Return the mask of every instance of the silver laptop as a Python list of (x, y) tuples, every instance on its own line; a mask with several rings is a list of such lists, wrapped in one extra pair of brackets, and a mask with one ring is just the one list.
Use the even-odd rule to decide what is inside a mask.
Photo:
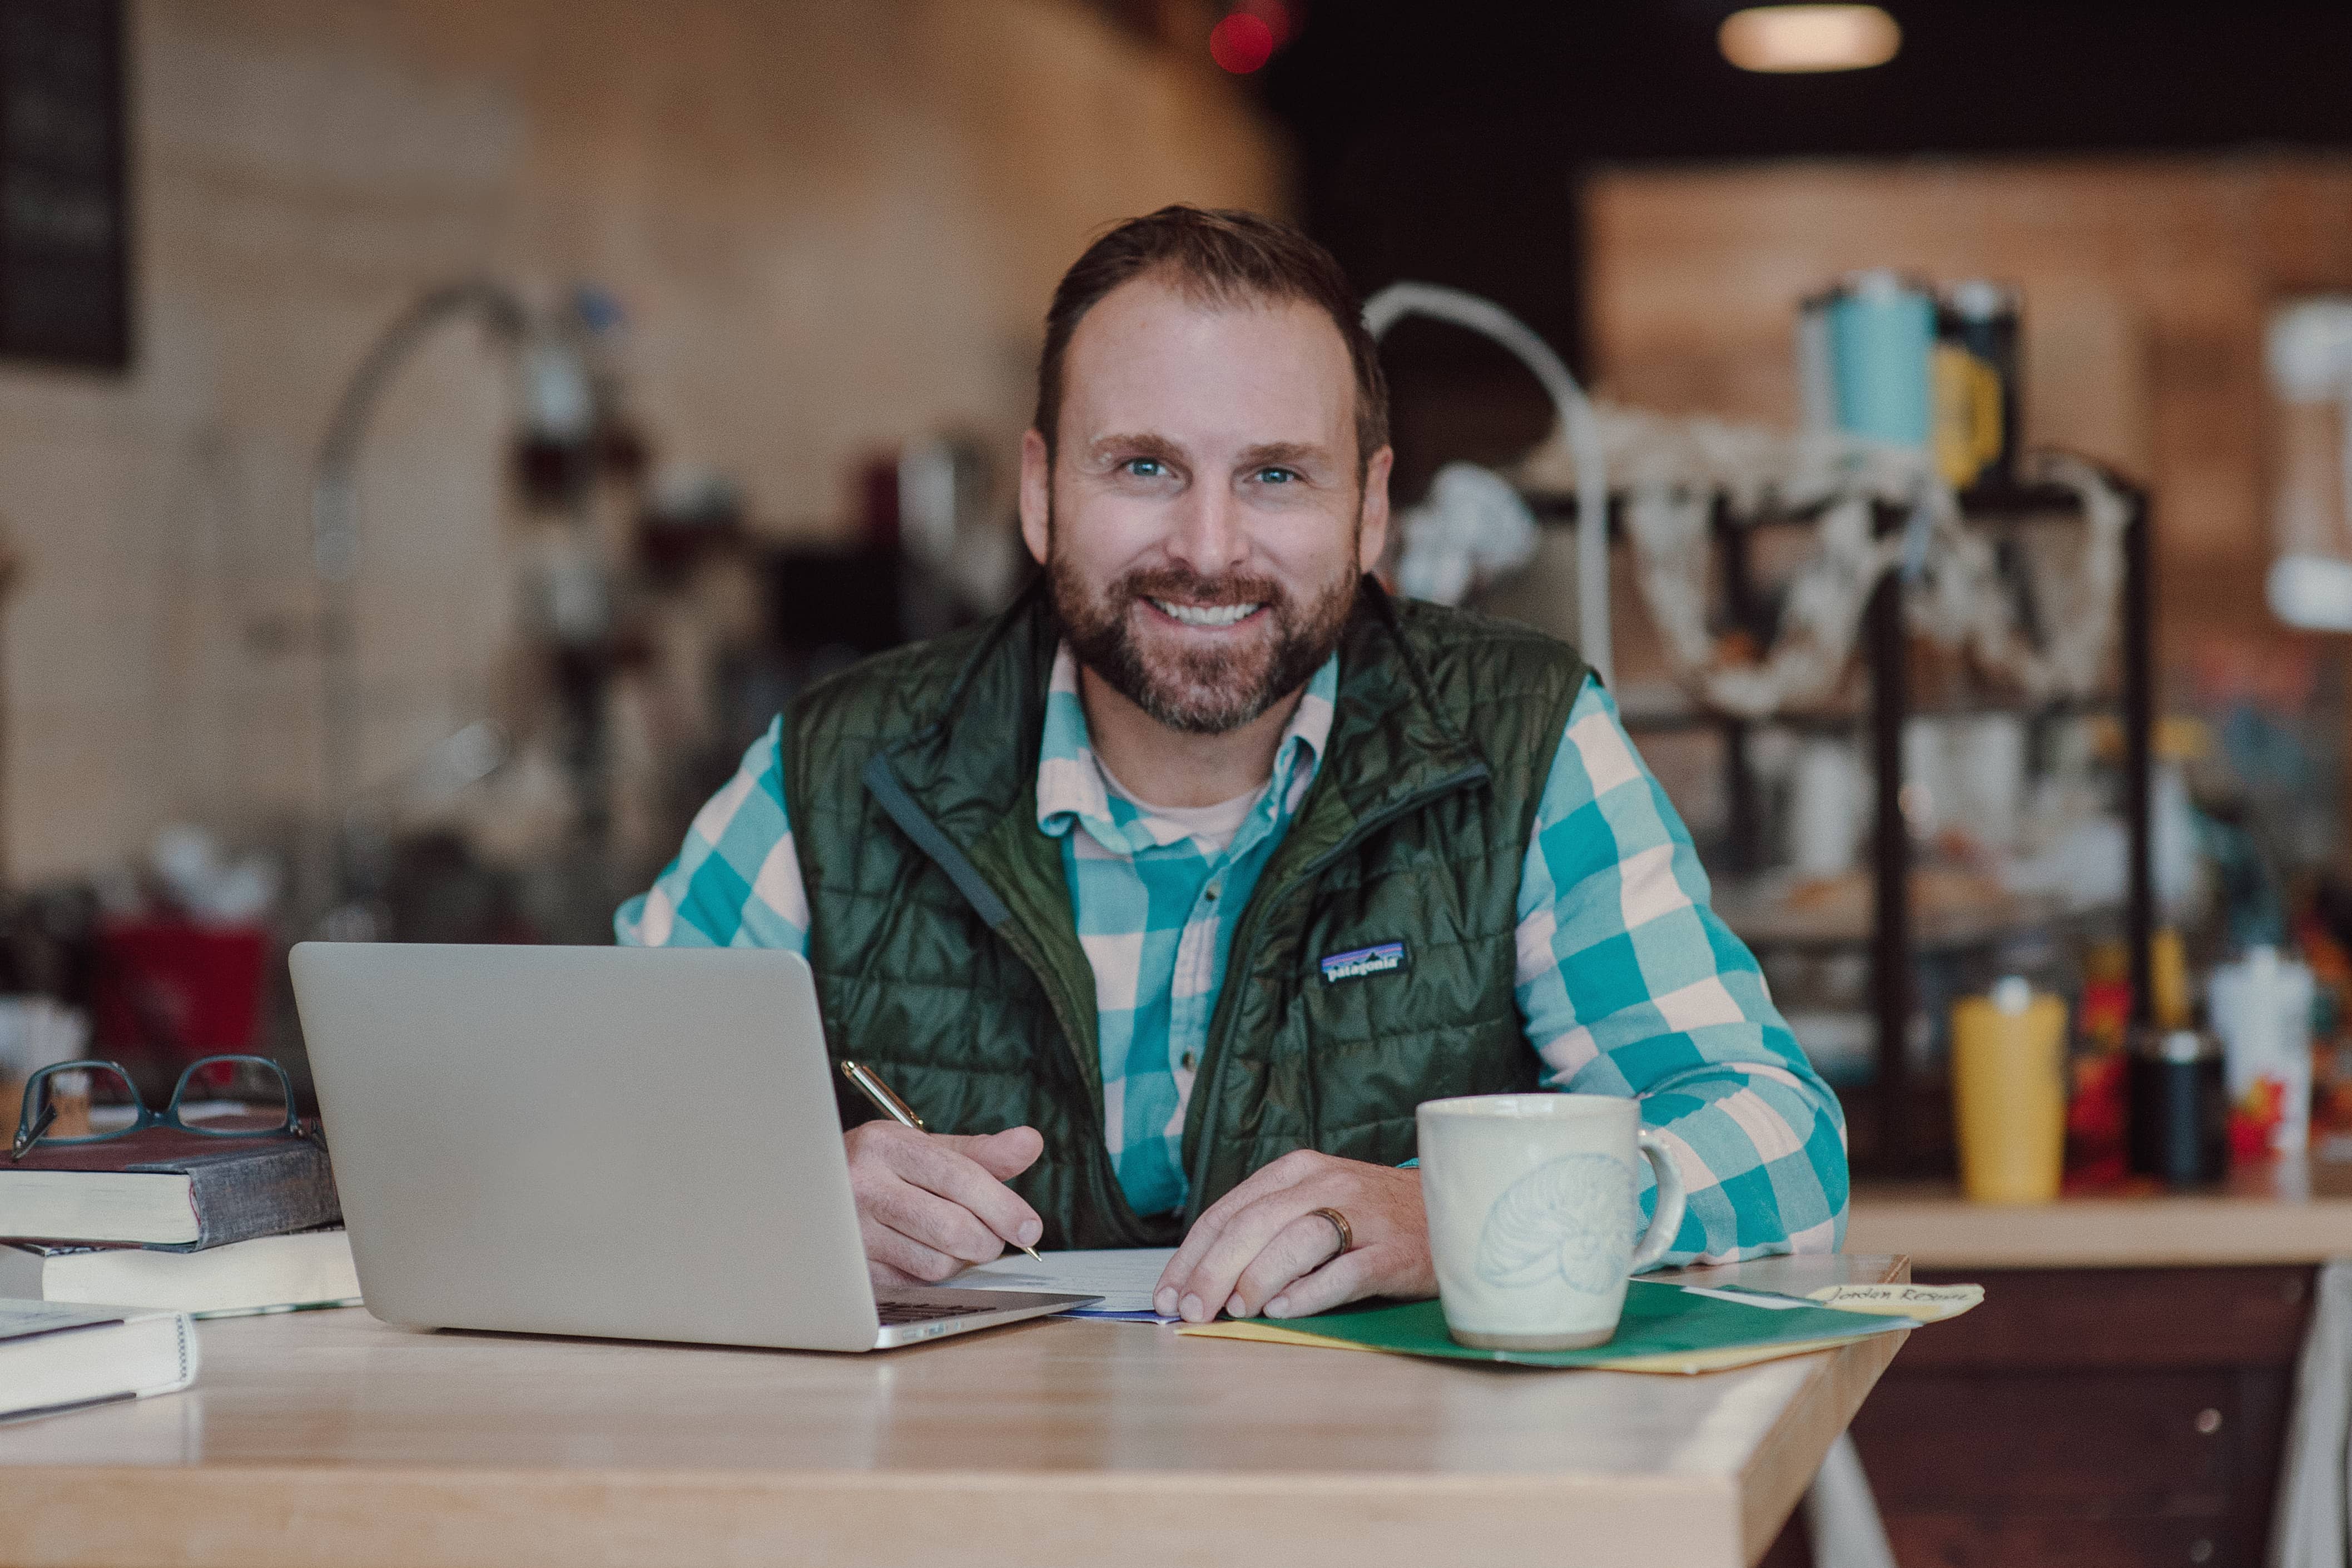
[(291, 952), (292, 977), (362, 1292), (372, 1313), (397, 1324), (856, 1352), (888, 1348), (1066, 1310), (1098, 1297), (935, 1289), (876, 1293), (870, 1289), (811, 973), (800, 956), (776, 952), (303, 942)]

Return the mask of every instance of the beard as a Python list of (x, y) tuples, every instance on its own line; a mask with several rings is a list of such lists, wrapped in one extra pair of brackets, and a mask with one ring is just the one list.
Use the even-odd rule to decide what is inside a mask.
[[(1060, 551), (1049, 551), (1047, 572), (1053, 605), (1076, 659), (1163, 726), (1186, 733), (1220, 735), (1252, 721), (1307, 682), (1336, 648), (1357, 598), (1360, 576), (1346, 570), (1303, 605), (1270, 578), (1239, 573), (1210, 578), (1176, 566), (1135, 570), (1096, 594)], [(1135, 626), (1137, 613), (1158, 615), (1144, 604), (1152, 598), (1201, 605), (1259, 605), (1262, 620), (1248, 638), (1231, 639), (1231, 646), (1161, 647), (1148, 653)]]

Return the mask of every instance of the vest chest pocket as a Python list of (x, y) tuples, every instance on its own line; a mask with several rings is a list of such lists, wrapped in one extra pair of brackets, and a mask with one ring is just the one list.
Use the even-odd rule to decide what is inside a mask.
[(1434, 942), (1402, 933), (1370, 940), (1349, 933), (1305, 946), (1289, 984), (1295, 989), (1291, 1005), (1318, 1049), (1461, 1026), (1507, 1014), (1515, 1018), (1516, 946), (1508, 932), (1465, 941), (1457, 937)]
[(1541, 1064), (1527, 1042), (1515, 1011), (1508, 1016), (1384, 1037), (1348, 1051), (1317, 1050), (1310, 1067), (1316, 1146), (1337, 1156), (1394, 1165), (1415, 1153), (1413, 1109), (1423, 1100), (1479, 1094), (1523, 1092), (1535, 1089)]

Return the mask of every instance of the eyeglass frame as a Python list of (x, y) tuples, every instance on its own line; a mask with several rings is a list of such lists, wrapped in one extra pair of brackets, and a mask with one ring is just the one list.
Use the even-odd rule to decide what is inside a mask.
[[(27, 1078), (9, 1158), (15, 1163), (44, 1141), (56, 1147), (77, 1146), (126, 1137), (156, 1126), (167, 1126), (199, 1136), (257, 1138), (293, 1137), (308, 1140), (311, 1136), (302, 1124), (289, 1075), (274, 1058), (244, 1053), (209, 1055), (189, 1064), (180, 1076), (163, 1111), (150, 1109), (133, 1079), (120, 1063), (110, 1060), (77, 1060), (48, 1064)], [(222, 1062), (262, 1064), (275, 1073), (284, 1092), (286, 1122), (276, 1128), (218, 1128), (195, 1125), (184, 1120), (179, 1112), (184, 1093), (199, 1069)], [(53, 1074), (91, 1072), (110, 1068), (126, 1086), (138, 1114), (129, 1126), (100, 1132), (64, 1137), (47, 1137), (47, 1130), (58, 1114), (53, 1098), (36, 1121), (33, 1110), (37, 1089)]]

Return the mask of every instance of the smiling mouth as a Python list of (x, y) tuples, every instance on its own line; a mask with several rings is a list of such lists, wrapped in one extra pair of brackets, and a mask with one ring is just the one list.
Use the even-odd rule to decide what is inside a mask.
[(1186, 605), (1154, 597), (1148, 601), (1164, 615), (1184, 625), (1199, 627), (1220, 628), (1231, 626), (1248, 617), (1263, 607), (1258, 602), (1219, 605)]

